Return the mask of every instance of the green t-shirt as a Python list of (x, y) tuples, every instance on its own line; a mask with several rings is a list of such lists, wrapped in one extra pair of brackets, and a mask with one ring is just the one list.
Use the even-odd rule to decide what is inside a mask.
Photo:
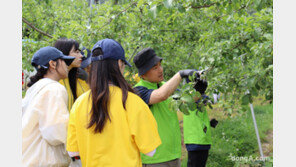
[(207, 113), (207, 111), (202, 112), (196, 109), (197, 110), (191, 111), (188, 112), (191, 114), (187, 115), (183, 114), (183, 125), (184, 139), (184, 143), (187, 144), (191, 144), (208, 145), (212, 144), (211, 133), (211, 129), (209, 119)]
[[(154, 116), (156, 120), (158, 126), (158, 130), (162, 143), (156, 150), (156, 152), (153, 157), (150, 157), (143, 154), (141, 154), (142, 162), (144, 164), (151, 164), (165, 162), (176, 159), (181, 157), (181, 135), (177, 113), (173, 111), (170, 111), (168, 106), (170, 102), (170, 98), (166, 100), (156, 104), (150, 105), (150, 109)], [(148, 89), (154, 89), (152, 90), (158, 89), (157, 84), (146, 81), (142, 79), (134, 86), (137, 87), (145, 87)], [(160, 82), (159, 86), (163, 85), (166, 82)]]

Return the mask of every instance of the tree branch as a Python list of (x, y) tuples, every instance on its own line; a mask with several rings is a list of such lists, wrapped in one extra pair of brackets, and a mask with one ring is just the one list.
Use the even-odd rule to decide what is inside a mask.
[(45, 36), (52, 38), (54, 37), (41, 30), (37, 28), (33, 25), (31, 24), (33, 23), (28, 22), (23, 16), (22, 19), (23, 23), (24, 22), (33, 29)]
[(180, 30), (170, 29), (172, 30), (168, 29), (161, 29), (158, 31), (171, 31), (176, 32), (185, 31), (187, 30)]
[(111, 23), (112, 20), (116, 18), (121, 14), (126, 11), (128, 10), (126, 9), (128, 9), (132, 6), (138, 3), (136, 2), (135, 2), (130, 5), (125, 9), (119, 13), (113, 18), (110, 18), (109, 21), (99, 28), (100, 29), (101, 29)]
[(134, 51), (132, 55), (128, 60), (129, 63), (134, 56), (135, 56), (136, 52), (139, 48), (139, 46), (137, 46)]
[(196, 9), (207, 8), (212, 6), (216, 4), (217, 3), (211, 3), (211, 4), (200, 6), (189, 6), (186, 8), (192, 7), (190, 8)]
[[(236, 13), (243, 9), (247, 7), (247, 5), (243, 5), (237, 10), (233, 11), (233, 13)], [(218, 21), (223, 17), (228, 15), (225, 14), (214, 18), (217, 22)]]

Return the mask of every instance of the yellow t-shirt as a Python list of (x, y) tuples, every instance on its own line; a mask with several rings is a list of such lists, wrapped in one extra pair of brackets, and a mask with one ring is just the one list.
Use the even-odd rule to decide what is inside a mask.
[[(59, 83), (60, 83), (66, 88), (68, 95), (68, 110), (70, 111), (72, 106), (74, 102), (74, 97), (71, 90), (69, 82), (69, 80), (67, 77), (66, 79), (60, 80)], [(85, 92), (89, 90), (89, 86), (88, 85), (84, 80), (77, 78), (77, 84), (76, 88), (77, 98)]]
[(157, 128), (157, 123), (149, 108), (143, 100), (133, 93), (129, 92), (126, 102), (126, 111), (123, 107), (122, 102), (122, 92), (120, 88), (115, 86), (109, 86), (110, 94), (110, 99), (108, 109), (110, 115), (111, 121), (107, 121), (103, 129), (102, 133), (98, 133), (94, 134), (93, 127), (88, 129), (86, 128), (89, 122), (92, 102), (90, 94), (90, 90), (78, 98), (75, 102), (70, 113), (70, 117), (68, 126), (67, 145), (67, 151), (74, 152), (79, 152), (81, 158), (82, 166), (91, 167), (142, 167), (140, 152), (145, 154), (150, 152), (157, 148), (161, 143)]

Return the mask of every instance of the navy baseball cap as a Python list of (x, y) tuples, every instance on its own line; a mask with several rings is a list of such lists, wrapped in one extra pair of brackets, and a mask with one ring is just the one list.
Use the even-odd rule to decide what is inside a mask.
[(94, 46), (93, 45), (92, 51), (98, 48), (101, 48), (104, 54), (99, 56), (93, 57), (92, 56), (90, 60), (87, 60), (90, 62), (102, 60), (106, 59), (123, 60), (130, 68), (131, 66), (131, 65), (125, 58), (125, 54), (124, 50), (120, 44), (116, 41), (112, 39), (107, 39), (109, 38), (98, 41)]
[(138, 54), (134, 57), (133, 61), (137, 67), (139, 76), (143, 75), (154, 66), (159, 62), (163, 61), (162, 60), (162, 58), (158, 57), (155, 52), (152, 48), (146, 48), (137, 53)]
[(50, 60), (52, 60), (63, 59), (68, 66), (72, 63), (75, 58), (76, 57), (68, 56), (64, 55), (61, 51), (54, 47), (48, 46), (40, 49), (36, 52), (35, 53), (32, 58), (31, 63), (36, 69), (39, 69), (41, 67), (46, 69), (48, 68), (48, 64)]

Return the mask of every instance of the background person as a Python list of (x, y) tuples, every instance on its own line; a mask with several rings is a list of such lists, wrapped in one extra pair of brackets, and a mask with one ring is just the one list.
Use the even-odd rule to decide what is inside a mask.
[(75, 102), (70, 113), (70, 118), (68, 126), (67, 149), (71, 157), (81, 156), (82, 166), (95, 167), (101, 166), (106, 167), (142, 167), (140, 152), (152, 157), (161, 142), (157, 129), (157, 124), (147, 105), (143, 101), (143, 100), (133, 93), (133, 90), (126, 81), (123, 76), (125, 64), (132, 66), (126, 61), (124, 51), (121, 45), (117, 42), (111, 39), (105, 39), (97, 42), (92, 49), (91, 67), (89, 80), (90, 86), (90, 90), (78, 98)]
[(36, 68), (37, 72), (35, 75), (30, 78), (30, 82), (28, 84), (29, 89), (27, 90), (26, 95), (22, 101), (22, 164), (27, 167), (46, 166), (68, 166), (70, 162), (69, 156), (66, 154), (65, 146), (67, 131), (67, 125), (69, 117), (69, 113), (67, 107), (67, 93), (65, 88), (58, 81), (67, 77), (68, 75), (68, 65), (70, 65), (74, 59), (73, 57), (63, 55), (61, 51), (53, 47), (45, 47), (38, 50), (33, 56), (31, 63)]
[[(78, 97), (89, 89), (89, 87), (87, 83), (86, 84), (86, 79), (85, 74), (82, 74), (84, 71), (78, 68), (81, 66), (82, 60), (82, 55), (79, 48), (79, 43), (73, 39), (61, 38), (62, 39), (58, 39), (53, 46), (63, 52), (64, 56), (65, 55), (71, 56), (75, 58), (71, 65), (69, 67), (69, 73), (68, 78), (63, 79), (59, 81), (62, 85), (64, 85), (68, 93), (69, 98), (68, 101), (68, 109), (71, 110), (71, 108), (74, 102), (77, 98)], [(80, 78), (77, 76), (81, 76)]]
[(193, 75), (194, 70), (182, 70), (177, 73), (167, 82), (163, 82), (164, 79), (163, 74), (163, 69), (161, 65), (162, 58), (158, 57), (153, 49), (149, 48), (145, 48), (136, 55), (133, 60), (138, 70), (139, 75), (141, 79), (135, 86), (134, 88), (141, 98), (149, 105), (150, 109), (154, 116), (156, 120), (158, 125), (158, 129), (162, 144), (158, 147), (156, 152), (154, 156), (150, 157), (143, 154), (141, 156), (143, 163), (143, 167), (180, 167), (181, 165), (180, 159), (181, 155), (181, 136), (178, 118), (176, 112), (170, 111), (169, 106), (170, 101), (169, 96), (176, 90), (182, 79), (188, 77), (189, 75)]
[(83, 60), (81, 64), (80, 68), (78, 68), (78, 75), (77, 77), (83, 80), (87, 83), (88, 83), (89, 75), (90, 71), (91, 57), (91, 51), (84, 47), (83, 47), (81, 52), (82, 54), (83, 56), (84, 54)]
[(91, 54), (90, 50), (86, 49), (88, 48), (83, 47), (81, 52), (83, 56), (84, 56), (82, 61), (81, 64), (80, 68), (78, 68), (78, 75), (77, 77), (83, 80), (87, 83), (88, 83), (88, 78), (90, 70), (91, 58)]
[(202, 80), (199, 75), (195, 81), (194, 89), (200, 93), (202, 98), (196, 101), (197, 105), (197, 109), (193, 111), (189, 111), (188, 115), (183, 114), (183, 123), (184, 141), (187, 150), (188, 156), (187, 167), (205, 167), (209, 152), (212, 143), (211, 134), (211, 127), (215, 128), (218, 122), (215, 118), (210, 121), (206, 109), (202, 110), (198, 106), (199, 103), (203, 103), (205, 106), (208, 101), (207, 98), (208, 98), (205, 94), (208, 84), (206, 80)]

